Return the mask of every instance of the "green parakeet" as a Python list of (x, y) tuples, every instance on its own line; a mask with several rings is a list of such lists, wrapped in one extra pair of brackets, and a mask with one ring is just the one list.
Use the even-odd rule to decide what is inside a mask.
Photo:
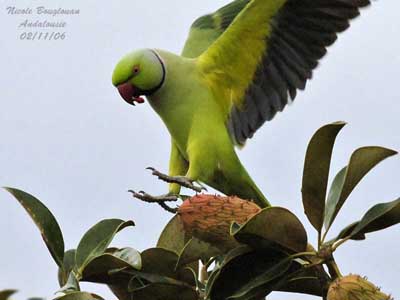
[[(163, 50), (147, 49), (135, 51), (122, 58), (115, 68), (112, 80), (124, 100), (131, 104), (144, 102), (142, 96), (146, 96), (150, 104), (164, 122), (171, 136), (171, 149), (169, 176), (187, 178), (189, 182), (200, 181), (226, 194), (253, 200), (262, 207), (270, 205), (242, 165), (235, 151), (235, 145), (242, 146), (265, 122), (270, 120), (291, 101), (295, 99), (297, 91), (304, 89), (319, 61), (326, 54), (326, 50), (337, 38), (337, 33), (349, 28), (349, 20), (359, 16), (359, 8), (369, 5), (370, 0), (236, 0), (212, 14), (201, 17), (193, 23), (189, 36), (181, 56)], [(177, 183), (171, 183), (169, 194), (178, 194), (181, 188)]]

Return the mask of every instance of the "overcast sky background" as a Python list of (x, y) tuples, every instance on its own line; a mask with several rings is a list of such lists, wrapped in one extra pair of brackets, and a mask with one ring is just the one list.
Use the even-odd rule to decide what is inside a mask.
[[(114, 66), (121, 56), (135, 48), (156, 47), (180, 53), (191, 22), (199, 16), (212, 11), (229, 2), (225, 0), (181, 1), (176, 0), (118, 1), (73, 0), (67, 1), (18, 1), (19, 8), (42, 6), (80, 9), (80, 16), (53, 18), (68, 22), (65, 41), (20, 41), (18, 25), (26, 17), (6, 15), (6, 8), (17, 1), (2, 0), (0, 4), (0, 137), (0, 185), (20, 188), (34, 194), (46, 204), (57, 218), (62, 229), (67, 248), (75, 248), (85, 231), (99, 220), (106, 218), (133, 219), (138, 227), (121, 232), (113, 244), (117, 246), (130, 246), (141, 250), (154, 246), (161, 230), (171, 216), (157, 206), (145, 205), (132, 199), (126, 191), (130, 188), (160, 194), (166, 192), (167, 186), (151, 177), (144, 167), (153, 166), (166, 171), (169, 157), (169, 136), (162, 122), (147, 104), (133, 107), (124, 103), (110, 81)], [(239, 154), (249, 172), (273, 204), (287, 207), (297, 214), (309, 231), (309, 240), (315, 244), (316, 237), (303, 213), (300, 190), (302, 170), (307, 142), (317, 128), (332, 121), (345, 120), (350, 124), (340, 133), (334, 152), (332, 172), (336, 173), (345, 165), (352, 151), (360, 146), (379, 145), (400, 150), (399, 126), (400, 104), (398, 89), (400, 82), (400, 3), (396, 0), (374, 2), (330, 50), (305, 92), (299, 94), (294, 104), (264, 126)], [(0, 191), (0, 289), (17, 288), (21, 292), (15, 299), (25, 299), (29, 296), (48, 296), (57, 290), (56, 267), (47, 251), (38, 231), (19, 204), (6, 191)], [(400, 297), (399, 272), (400, 225), (386, 231), (370, 234), (365, 242), (348, 242), (335, 255), (344, 275), (351, 272), (365, 275), (396, 297)], [(394, 157), (384, 162), (372, 172), (352, 194), (338, 218), (332, 233), (362, 216), (367, 209), (376, 203), (392, 201), (400, 195), (400, 158)], [(274, 294), (269, 299), (316, 299), (308, 296)], [(110, 299), (107, 288), (84, 284), (83, 289), (95, 291)]]

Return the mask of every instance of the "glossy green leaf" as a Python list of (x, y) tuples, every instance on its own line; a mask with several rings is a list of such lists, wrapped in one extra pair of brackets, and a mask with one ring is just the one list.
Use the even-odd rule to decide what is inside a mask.
[(72, 249), (65, 252), (63, 262), (63, 267), (58, 269), (58, 280), (60, 287), (63, 287), (67, 282), (70, 273), (75, 267), (75, 260), (76, 250)]
[(254, 247), (278, 247), (288, 251), (299, 252), (305, 251), (307, 247), (307, 234), (302, 224), (296, 216), (287, 209), (279, 207), (270, 207), (264, 209), (259, 213), (254, 216), (246, 223), (232, 233), (239, 242), (252, 245)]
[(289, 280), (289, 281), (285, 283), (280, 287), (279, 286), (278, 291), (294, 293), (298, 293), (310, 295), (318, 296), (322, 297), (324, 292), (323, 291), (323, 287), (321, 287), (321, 283), (318, 277), (312, 276), (306, 276), (300, 277), (300, 276)]
[(324, 222), (325, 222), (325, 226), (328, 230), (330, 226), (330, 224), (328, 224), (333, 222), (333, 219), (332, 219), (336, 209), (336, 207), (342, 191), (348, 167), (344, 167), (337, 173), (332, 182), (332, 184), (328, 195)]
[[(338, 240), (346, 238), (351, 235), (351, 234), (354, 229), (359, 223), (359, 221), (357, 222), (355, 222), (347, 226), (343, 229), (341, 231), (339, 234), (332, 242), (334, 242)], [(352, 236), (351, 239), (356, 240), (365, 240), (365, 234), (358, 234)]]
[(311, 277), (296, 277), (292, 279), (289, 280), (285, 285), (278, 289), (279, 291), (283, 292), (312, 295), (322, 297), (324, 292), (323, 293), (323, 288), (321, 287), (321, 283), (317, 277), (309, 276)]
[(141, 253), (142, 261), (142, 271), (146, 273), (154, 273), (170, 277), (174, 277), (175, 270), (178, 260), (178, 256), (176, 253), (166, 249), (160, 248), (151, 248), (146, 250)]
[[(93, 274), (97, 272), (96, 276), (100, 277), (96, 282), (103, 282), (107, 283), (107, 285), (116, 296), (120, 300), (132, 300), (130, 293), (128, 291), (128, 287), (131, 281), (134, 281), (131, 274), (128, 272), (133, 270), (132, 267), (127, 267), (123, 268), (118, 268), (108, 271), (108, 274), (105, 274), (105, 278), (102, 279), (99, 275), (99, 270), (95, 268)], [(111, 254), (119, 250), (114, 248), (109, 248), (106, 252), (107, 254)], [(106, 264), (105, 272), (108, 268)], [(163, 264), (161, 260), (158, 263)], [(141, 263), (143, 267), (143, 260)], [(137, 286), (143, 286), (142, 284)], [(88, 268), (85, 272), (89, 270)]]
[(66, 284), (63, 286), (61, 288), (58, 292), (58, 293), (65, 294), (74, 293), (80, 291), (80, 288), (79, 281), (74, 272), (70, 272), (68, 276), (68, 278)]
[(262, 296), (267, 295), (271, 292), (274, 285), (273, 282), (287, 272), (292, 264), (292, 260), (289, 258), (284, 258), (280, 261), (278, 261), (274, 264), (265, 269), (262, 273), (255, 277), (250, 281), (242, 286), (232, 295), (226, 299), (235, 299), (239, 300), (252, 299)]
[(358, 224), (354, 229), (351, 234), (351, 236), (368, 233), (384, 229), (397, 224), (400, 223), (400, 199), (387, 203), (378, 204), (373, 207), (366, 213)]
[(55, 298), (58, 300), (99, 300), (104, 300), (103, 298), (97, 295), (92, 293), (82, 292), (73, 292), (75, 293), (71, 293)]
[(349, 163), (347, 167), (341, 170), (335, 178), (328, 196), (324, 222), (327, 230), (328, 231), (344, 203), (350, 194), (366, 174), (378, 164), (385, 159), (398, 153), (392, 150), (380, 147), (364, 147), (356, 150), (352, 155)]
[[(146, 250), (141, 253), (142, 261), (142, 268), (140, 271), (132, 270), (121, 270), (120, 272), (131, 277), (128, 285), (131, 297), (134, 299), (147, 299), (153, 297), (157, 299), (163, 295), (168, 299), (174, 295), (182, 295), (182, 299), (192, 299), (193, 291), (195, 291), (195, 283), (193, 273), (185, 267), (181, 269), (175, 270), (178, 259), (176, 252), (161, 248), (152, 248)], [(121, 282), (117, 285), (113, 282), (111, 288), (125, 299), (127, 295), (123, 290)]]
[(128, 291), (128, 282), (119, 282), (115, 284), (109, 284), (107, 285), (108, 287), (116, 297), (119, 300), (132, 300), (130, 293)]
[(363, 240), (366, 238), (365, 234), (372, 232), (384, 229), (397, 224), (400, 222), (400, 198), (392, 202), (379, 204), (378, 204), (371, 208), (364, 216), (361, 220), (353, 223), (345, 227), (339, 234), (332, 242), (337, 241), (341, 239), (349, 238), (353, 240)]
[(210, 244), (206, 242), (200, 240), (196, 238), (192, 238), (185, 246), (180, 254), (178, 262), (176, 267), (177, 269), (183, 266), (198, 260), (207, 261), (212, 257), (222, 254), (220, 250), (214, 247)]
[(179, 255), (191, 237), (185, 232), (183, 224), (179, 215), (175, 215), (169, 222), (163, 230), (159, 238), (157, 245), (158, 248), (162, 248), (167, 249), (173, 251)]
[(141, 268), (142, 264), (140, 253), (136, 250), (132, 248), (123, 248), (125, 249), (118, 250), (98, 256), (89, 262), (84, 269), (82, 273), (82, 280), (85, 281), (100, 283), (111, 284), (117, 283), (122, 280), (121, 277), (124, 278), (128, 277), (117, 273), (113, 274), (112, 271), (124, 269), (125, 270), (138, 270)]
[(209, 299), (211, 291), (213, 291), (214, 287), (214, 284), (218, 278), (221, 272), (224, 268), (227, 265), (233, 260), (243, 255), (254, 251), (249, 246), (245, 245), (243, 245), (229, 251), (224, 257), (223, 261), (215, 267), (208, 279), (205, 290), (206, 292), (206, 299)]
[(322, 297), (324, 293), (325, 287), (331, 279), (330, 277), (324, 269), (322, 265), (315, 265), (312, 267), (304, 265), (304, 262), (295, 260), (287, 273), (273, 289), (275, 291), (280, 291), (305, 294), (318, 296)]
[(168, 284), (160, 283), (152, 283), (154, 284), (149, 284), (144, 287), (137, 289), (131, 293), (131, 299), (150, 300), (174, 300), (178, 299), (183, 300), (195, 300), (200, 299), (195, 289), (183, 286), (172, 285)]
[(113, 255), (114, 256), (126, 262), (136, 270), (140, 270), (142, 267), (141, 254), (137, 250), (130, 247), (127, 247), (120, 249), (112, 253)]
[[(206, 290), (206, 298), (213, 300), (224, 300), (242, 291), (258, 278), (261, 278), (265, 272), (280, 263), (282, 260), (287, 258), (287, 255), (277, 250), (271, 250), (266, 251), (265, 249), (251, 250), (244, 248), (233, 249), (230, 254), (230, 258), (218, 269), (216, 274), (213, 272), (207, 285)], [(262, 290), (258, 290), (261, 296), (266, 296), (270, 291), (269, 287)]]
[(11, 296), (17, 292), (17, 290), (7, 289), (9, 290), (1, 290), (0, 293), (0, 300), (10, 300), (10, 296)]
[(98, 256), (103, 254), (113, 239), (116, 234), (123, 229), (130, 226), (134, 226), (134, 221), (125, 221), (117, 219), (108, 219), (99, 222), (85, 233), (78, 246), (76, 253), (76, 261), (78, 273), (81, 274), (86, 265), (93, 259)]
[(141, 272), (151, 274), (157, 274), (163, 276), (170, 277), (194, 285), (194, 279), (192, 271), (188, 269), (189, 267), (196, 272), (198, 269), (198, 263), (196, 262), (190, 265), (185, 265), (176, 269), (179, 257), (175, 252), (166, 249), (160, 248), (152, 248), (146, 250), (141, 253), (142, 261), (142, 267)]
[(345, 122), (337, 122), (323, 126), (315, 133), (309, 143), (306, 154), (303, 174), (302, 187), (302, 197), (305, 213), (313, 227), (320, 233), (323, 225), (325, 209), (325, 204), (328, 180), (333, 147), (337, 136), (341, 129), (345, 126)]
[[(183, 287), (187, 287), (191, 289), (195, 288), (194, 287), (194, 286), (189, 285), (185, 282), (177, 280), (174, 278), (163, 276), (158, 274), (150, 273), (146, 273), (139, 271), (130, 271), (130, 272), (134, 277), (139, 278), (145, 281), (145, 282), (152, 283), (152, 284), (157, 283), (176, 286)], [(131, 292), (136, 290), (139, 288), (135, 287), (131, 288), (132, 287), (128, 287), (128, 291)]]
[(27, 212), (34, 222), (38, 228), (47, 247), (53, 258), (58, 266), (61, 267), (63, 263), (64, 251), (64, 242), (61, 230), (55, 218), (46, 206), (33, 196), (23, 191), (16, 189), (6, 187), (8, 188), (4, 188), (13, 195), (19, 202)]

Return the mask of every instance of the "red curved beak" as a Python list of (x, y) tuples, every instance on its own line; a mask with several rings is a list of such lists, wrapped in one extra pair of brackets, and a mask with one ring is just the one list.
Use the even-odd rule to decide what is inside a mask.
[(135, 105), (135, 102), (140, 104), (145, 102), (143, 98), (138, 95), (137, 94), (137, 90), (130, 82), (126, 82), (117, 86), (117, 88), (122, 98), (128, 103), (132, 105)]

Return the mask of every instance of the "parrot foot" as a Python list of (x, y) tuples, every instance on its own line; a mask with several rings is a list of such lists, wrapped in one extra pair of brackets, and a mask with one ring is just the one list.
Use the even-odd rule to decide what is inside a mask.
[(155, 169), (151, 167), (149, 167), (145, 169), (151, 170), (153, 175), (158, 177), (159, 179), (164, 181), (168, 183), (175, 183), (183, 187), (185, 187), (193, 190), (199, 193), (203, 191), (207, 191), (207, 190), (204, 186), (197, 182), (199, 186), (195, 185), (194, 184), (195, 181), (188, 178), (184, 176), (170, 176), (162, 173)]
[(170, 212), (174, 214), (176, 213), (178, 209), (176, 208), (172, 208), (165, 203), (166, 202), (171, 202), (176, 201), (178, 200), (178, 196), (169, 194), (158, 196), (153, 196), (144, 192), (145, 191), (139, 191), (138, 193), (132, 190), (127, 191), (131, 193), (132, 193), (133, 197), (148, 203), (156, 203), (166, 210), (166, 211)]

